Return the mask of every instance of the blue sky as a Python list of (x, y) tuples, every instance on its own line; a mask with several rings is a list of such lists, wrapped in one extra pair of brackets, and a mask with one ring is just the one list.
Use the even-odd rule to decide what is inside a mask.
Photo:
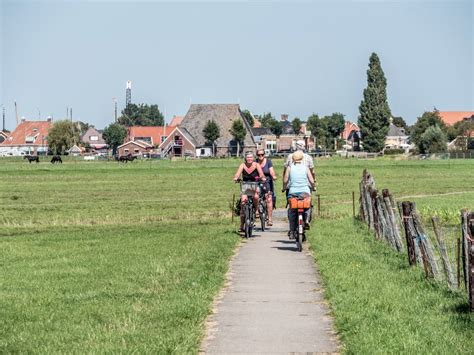
[(270, 111), (276, 115), (285, 113), (305, 119), (313, 112), (323, 115), (341, 111), (348, 120), (356, 121), (363, 90), (366, 85), (366, 70), (371, 52), (378, 53), (387, 78), (389, 103), (394, 115), (401, 115), (411, 124), (426, 110), (474, 110), (474, 10), (472, 1), (395, 1), (231, 2), (182, 2), (44, 1), (0, 0), (0, 59), (1, 73), (0, 104), (4, 103), (7, 110), (7, 128), (15, 128), (14, 100), (18, 101), (19, 115), (32, 119), (44, 118), (51, 114), (56, 119), (65, 118), (67, 107), (72, 107), (74, 117), (102, 128), (113, 120), (113, 97), (117, 97), (120, 110), (124, 105), (126, 80), (133, 80), (132, 101), (136, 103), (157, 103), (168, 119), (174, 115), (185, 115), (190, 103), (237, 103), (257, 114)]

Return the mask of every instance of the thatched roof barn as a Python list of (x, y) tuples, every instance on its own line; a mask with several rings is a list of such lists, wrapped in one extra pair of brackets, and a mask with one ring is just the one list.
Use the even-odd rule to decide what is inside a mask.
[(220, 137), (215, 144), (221, 154), (226, 154), (225, 150), (229, 149), (234, 150), (236, 145), (230, 132), (232, 125), (235, 120), (242, 120), (247, 131), (243, 148), (248, 149), (254, 149), (256, 145), (251, 130), (251, 128), (243, 117), (238, 104), (192, 104), (189, 109), (186, 115), (182, 121), (180, 127), (185, 128), (194, 138), (198, 146), (205, 146), (206, 144), (204, 136), (202, 132), (208, 121), (214, 120), (220, 128)]

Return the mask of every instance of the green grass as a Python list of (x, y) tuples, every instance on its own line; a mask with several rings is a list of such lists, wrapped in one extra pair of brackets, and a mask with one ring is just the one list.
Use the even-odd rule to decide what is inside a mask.
[(0, 200), (2, 205), (0, 220), (0, 352), (103, 352), (182, 353), (197, 352), (203, 332), (203, 323), (210, 310), (213, 299), (222, 285), (229, 260), (239, 239), (233, 232), (228, 205), (236, 188), (231, 181), (231, 173), (222, 165), (235, 166), (230, 162), (155, 162), (151, 165), (143, 162), (121, 166), (115, 163), (71, 162), (58, 166), (47, 164), (31, 165), (8, 161), (0, 166)]
[(357, 191), (362, 169), (367, 168), (375, 176), (377, 188), (389, 188), (397, 200), (409, 200), (416, 201), (432, 241), (434, 237), (428, 222), (432, 215), (440, 215), (447, 238), (448, 250), (454, 260), (453, 239), (459, 235), (459, 210), (464, 207), (474, 210), (474, 161), (396, 161), (392, 160), (358, 161), (328, 160), (320, 163), (319, 191), (322, 195), (322, 218), (316, 220), (315, 227), (310, 234), (310, 242), (324, 282), (326, 296), (330, 303), (337, 330), (343, 343), (345, 352), (358, 354), (377, 353), (472, 353), (472, 331), (474, 324), (474, 315), (468, 311), (467, 296), (463, 291), (450, 292), (444, 282), (426, 281), (421, 268), (409, 268), (406, 253), (398, 254), (383, 242), (376, 241), (373, 236), (362, 223), (352, 220), (352, 191)]
[[(204, 328), (203, 324), (215, 296), (222, 285), (229, 260), (239, 240), (234, 232), (229, 206), (238, 188), (231, 180), (240, 160), (229, 160), (136, 162), (126, 165), (109, 162), (86, 162), (69, 159), (61, 167), (43, 163), (36, 165), (13, 159), (2, 159), (0, 168), (0, 352), (119, 352), (182, 353), (197, 352)], [(405, 255), (398, 255), (352, 220), (352, 190), (358, 195), (358, 185), (363, 169), (367, 168), (374, 174), (378, 188), (389, 188), (395, 196), (412, 196), (426, 220), (432, 213), (442, 215), (444, 223), (453, 223), (457, 211), (463, 207), (474, 208), (474, 162), (458, 160), (440, 161), (422, 161), (318, 159), (317, 168), (322, 218), (316, 220), (310, 239), (324, 282), (338, 331), (348, 353), (427, 352), (469, 352), (473, 319), (466, 311), (467, 297), (462, 293), (450, 293), (443, 284), (425, 281), (421, 269), (408, 269)], [(282, 162), (278, 159), (275, 164), (280, 179)], [(278, 205), (284, 207), (284, 199), (279, 192)]]

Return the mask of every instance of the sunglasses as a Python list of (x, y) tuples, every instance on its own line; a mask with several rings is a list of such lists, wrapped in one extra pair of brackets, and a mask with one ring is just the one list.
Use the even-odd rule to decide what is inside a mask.
[(264, 156), (266, 154), (257, 154), (257, 156)]

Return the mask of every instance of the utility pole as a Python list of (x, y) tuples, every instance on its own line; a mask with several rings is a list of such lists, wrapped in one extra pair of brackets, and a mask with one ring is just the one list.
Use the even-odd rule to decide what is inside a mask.
[(112, 99), (114, 103), (114, 122), (117, 123), (117, 100), (114, 96)]
[(38, 120), (41, 120), (41, 114), (40, 109), (41, 108), (37, 107), (38, 111)]
[(3, 126), (3, 131), (5, 131), (5, 107), (6, 106), (2, 105), (2, 109), (3, 113), (2, 114), (3, 120), (3, 124), (2, 128)]
[(70, 109), (70, 119), (72, 123), (73, 121), (72, 110), (72, 106)]

